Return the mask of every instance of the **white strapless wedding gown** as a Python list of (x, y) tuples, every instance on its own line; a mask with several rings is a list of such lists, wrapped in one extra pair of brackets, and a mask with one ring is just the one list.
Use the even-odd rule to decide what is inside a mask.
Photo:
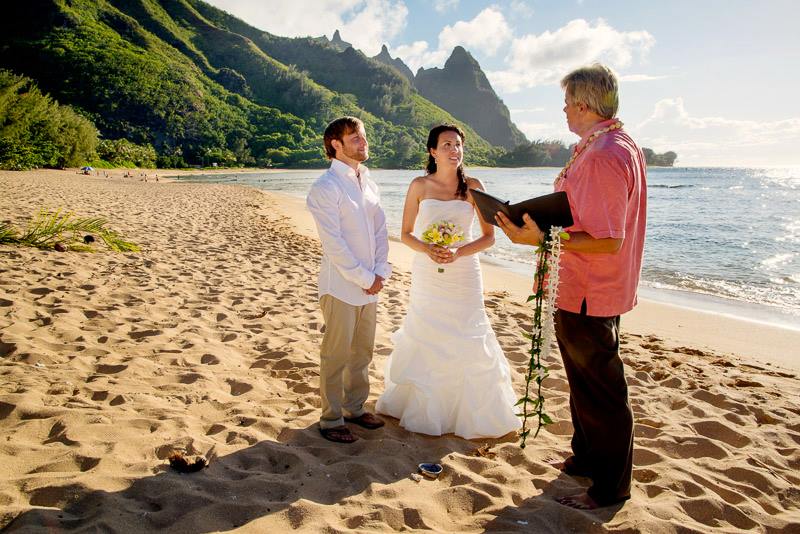
[[(482, 276), (478, 257), (473, 255), (457, 259), (454, 263), (439, 265), (424, 254), (417, 252), (412, 265), (412, 276), (408, 312), (400, 329), (393, 335), (394, 349), (387, 361), (385, 371), (385, 392), (378, 398), (376, 411), (397, 418), (401, 426), (411, 431), (432, 435), (452, 433), (465, 438), (500, 437), (521, 427), (514, 406), (516, 399), (511, 384), (510, 368), (490, 324), (484, 308)], [(420, 202), (414, 233), (418, 238), (432, 222), (447, 221), (455, 223), (464, 233), (464, 243), (470, 242), (474, 210), (469, 201), (425, 199)], [(436, 271), (440, 267), (444, 268), (443, 274)]]

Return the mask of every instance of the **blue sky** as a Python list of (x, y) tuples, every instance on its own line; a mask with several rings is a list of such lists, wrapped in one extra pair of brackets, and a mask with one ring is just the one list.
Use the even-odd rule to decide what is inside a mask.
[(412, 67), (441, 67), (455, 45), (462, 45), (476, 58), (512, 114), (512, 119), (530, 139), (555, 138), (570, 142), (576, 140), (567, 129), (562, 110), (564, 98), (557, 81), (572, 68), (597, 60), (610, 65), (622, 79), (620, 117), (639, 144), (659, 151), (674, 150), (679, 154), (679, 166), (800, 166), (800, 0), (743, 1), (739, 0), (608, 1), (584, 0), (505, 0), (492, 3), (463, 0), (298, 0), (291, 2), (272, 0), (206, 0), (265, 31), (284, 36), (328, 35), (339, 29), (343, 38), (368, 55), (376, 55), (382, 44)]

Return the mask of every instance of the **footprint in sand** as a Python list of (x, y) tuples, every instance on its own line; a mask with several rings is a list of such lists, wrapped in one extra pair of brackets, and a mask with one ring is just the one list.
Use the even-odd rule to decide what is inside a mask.
[(220, 424), (214, 424), (206, 431), (205, 435), (209, 436), (211, 435), (215, 435), (227, 429), (228, 428), (224, 425)]
[(253, 386), (247, 383), (241, 382), (233, 379), (229, 379), (225, 381), (230, 385), (230, 394), (234, 396), (238, 396), (248, 392), (252, 390)]
[(739, 433), (718, 421), (713, 420), (709, 420), (690, 424), (689, 426), (693, 428), (699, 435), (715, 440), (721, 441), (736, 448), (741, 448), (751, 444), (751, 439), (744, 435)]
[(68, 438), (66, 425), (63, 422), (59, 421), (52, 426), (47, 439), (42, 443), (45, 444), (59, 442), (69, 446), (77, 445), (79, 443)]
[(127, 369), (129, 365), (121, 364), (115, 365), (105, 364), (101, 364), (96, 367), (95, 371), (100, 374), (116, 374), (121, 372)]
[(201, 363), (207, 365), (216, 365), (220, 363), (220, 361), (216, 356), (209, 354), (204, 354), (201, 358)]
[(744, 379), (736, 379), (734, 382), (734, 386), (738, 388), (761, 388), (765, 386), (758, 382), (750, 380)]
[(181, 376), (179, 380), (180, 384), (193, 384), (203, 376), (197, 373), (188, 373)]
[(652, 482), (658, 479), (659, 475), (655, 471), (648, 469), (633, 469), (633, 478), (638, 482), (647, 484)]
[(152, 330), (132, 331), (129, 333), (129, 337), (137, 341), (138, 341), (147, 337), (151, 337), (161, 335), (163, 331), (155, 329), (150, 329)]
[(17, 345), (14, 343), (8, 343), (0, 341), (0, 357), (6, 357), (14, 353), (17, 349)]
[(0, 421), (6, 418), (16, 409), (16, 405), (10, 403), (2, 402), (0, 400)]
[(43, 296), (52, 293), (53, 291), (52, 289), (45, 287), (41, 287), (39, 288), (34, 288), (29, 290), (29, 292), (34, 294), (37, 295)]

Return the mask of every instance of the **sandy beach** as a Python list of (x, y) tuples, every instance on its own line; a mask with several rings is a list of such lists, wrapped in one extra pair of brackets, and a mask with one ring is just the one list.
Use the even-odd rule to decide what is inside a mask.
[[(0, 219), (22, 227), (42, 207), (107, 218), (110, 227), (141, 246), (140, 253), (113, 253), (98, 244), (96, 253), (58, 252), (0, 245), (0, 527), (12, 532), (59, 532), (73, 529), (124, 532), (390, 532), (800, 532), (800, 332), (647, 301), (622, 319), (622, 344), (636, 425), (633, 498), (622, 506), (591, 512), (569, 510), (552, 499), (584, 489), (588, 481), (564, 475), (549, 464), (568, 454), (570, 431), (567, 382), (556, 350), (549, 359), (551, 377), (545, 382), (548, 411), (555, 421), (522, 451), (514, 434), (495, 440), (468, 441), (451, 435), (435, 438), (406, 432), (391, 418), (380, 431), (353, 430), (363, 439), (352, 445), (331, 444), (318, 434), (318, 349), (323, 323), (316, 299), (316, 274), (321, 250), (310, 218), (299, 200), (235, 185), (178, 183), (135, 178), (83, 176), (71, 171), (0, 172)], [(515, 390), (521, 392), (527, 342), (520, 332), (530, 325), (530, 308), (524, 303), (530, 281), (496, 266), (485, 265), (487, 312), (513, 370)], [(383, 363), (392, 350), (390, 336), (405, 316), (411, 254), (399, 243), (392, 243), (390, 259), (396, 268), (380, 301), (370, 409), (383, 388)], [(167, 458), (173, 451), (209, 459), (209, 466), (196, 474), (180, 474), (169, 468)], [(438, 480), (413, 480), (419, 462), (440, 462), (445, 470)]]

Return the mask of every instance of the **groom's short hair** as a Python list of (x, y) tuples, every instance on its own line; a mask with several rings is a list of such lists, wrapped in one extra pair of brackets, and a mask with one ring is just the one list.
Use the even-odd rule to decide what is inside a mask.
[(577, 103), (583, 103), (591, 110), (605, 119), (610, 119), (616, 116), (619, 104), (618, 97), (618, 84), (616, 76), (610, 68), (598, 63), (576, 69), (565, 76), (561, 81), (561, 86), (565, 93)]
[(358, 118), (350, 116), (345, 116), (334, 120), (326, 127), (323, 138), (326, 155), (330, 160), (336, 158), (336, 151), (333, 147), (331, 141), (336, 140), (343, 142), (344, 136), (354, 131), (363, 126), (363, 122)]

